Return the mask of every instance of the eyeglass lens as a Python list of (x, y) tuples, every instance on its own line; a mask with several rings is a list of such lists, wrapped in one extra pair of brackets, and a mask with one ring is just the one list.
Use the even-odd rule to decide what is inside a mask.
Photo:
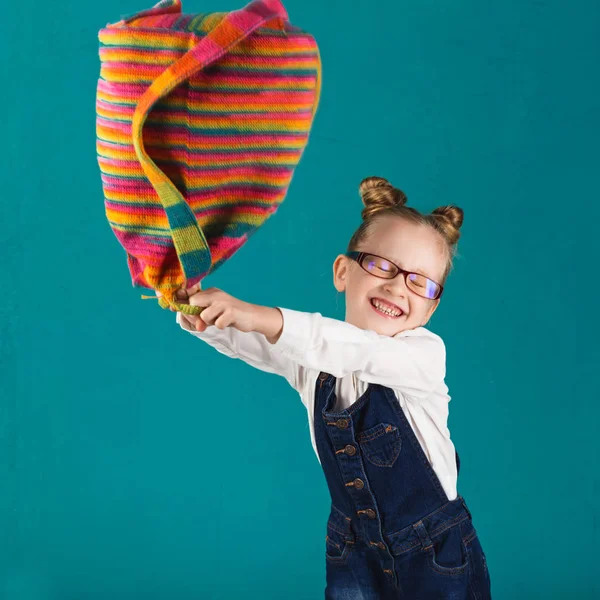
[[(398, 272), (396, 266), (382, 258), (371, 255), (364, 255), (362, 262), (363, 268), (374, 275), (383, 278), (393, 278)], [(429, 299), (435, 298), (438, 292), (438, 285), (433, 281), (422, 275), (414, 273), (410, 273), (406, 278), (407, 286), (419, 295)]]

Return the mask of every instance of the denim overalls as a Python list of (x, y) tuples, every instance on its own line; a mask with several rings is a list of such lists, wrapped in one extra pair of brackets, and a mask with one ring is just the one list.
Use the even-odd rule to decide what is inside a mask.
[(339, 412), (332, 412), (336, 402), (335, 377), (322, 371), (316, 382), (314, 421), (316, 445), (329, 488), (332, 502), (326, 537), (326, 600), (444, 599), (463, 600), (487, 600), (491, 598), (490, 581), (484, 554), (472, 522), (470, 512), (461, 496), (450, 502), (406, 418), (393, 389), (370, 383), (366, 392), (349, 407)]

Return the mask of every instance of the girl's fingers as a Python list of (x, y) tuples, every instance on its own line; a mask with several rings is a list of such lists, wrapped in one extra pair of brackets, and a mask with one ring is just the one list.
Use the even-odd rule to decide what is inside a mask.
[(192, 295), (200, 291), (201, 290), (201, 286), (200, 283), (196, 283), (198, 284), (195, 284), (186, 290), (188, 294), (189, 295), (187, 296)]
[(199, 320), (199, 317), (195, 315), (186, 315), (185, 313), (181, 313), (183, 319), (188, 322), (191, 326), (196, 327)]
[(210, 305), (212, 306), (206, 307), (202, 310), (202, 314), (197, 318), (207, 325), (214, 325), (214, 323), (223, 311), (222, 312), (222, 308), (217, 305)]

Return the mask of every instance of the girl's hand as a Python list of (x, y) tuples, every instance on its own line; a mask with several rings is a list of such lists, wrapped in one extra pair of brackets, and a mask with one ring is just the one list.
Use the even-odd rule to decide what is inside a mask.
[[(204, 331), (210, 324), (222, 329), (231, 326), (243, 332), (252, 332), (257, 324), (260, 307), (238, 299), (218, 288), (213, 287), (204, 291), (200, 289), (199, 283), (186, 290), (182, 289), (177, 291), (176, 295), (179, 302), (204, 308), (201, 315), (187, 315), (182, 312), (181, 316), (199, 332)], [(161, 294), (157, 292), (157, 297)]]
[[(198, 292), (201, 288), (201, 283), (198, 283), (187, 289), (184, 288), (177, 290), (176, 295), (177, 301), (182, 304), (190, 304), (189, 300), (189, 296)], [(188, 315), (184, 313), (181, 313), (181, 318), (198, 331), (203, 332), (207, 326), (197, 315)], [(162, 293), (155, 291), (157, 297), (161, 297)], [(178, 312), (173, 308), (169, 306), (169, 310), (173, 312)]]
[(206, 326), (213, 325), (220, 329), (228, 327), (233, 327), (242, 332), (253, 332), (257, 324), (259, 313), (261, 307), (238, 299), (218, 288), (213, 287), (203, 291), (194, 287), (187, 291), (192, 293), (189, 296), (189, 305), (203, 308), (201, 315), (184, 315), (189, 319), (195, 319), (194, 325), (198, 331), (204, 331)]

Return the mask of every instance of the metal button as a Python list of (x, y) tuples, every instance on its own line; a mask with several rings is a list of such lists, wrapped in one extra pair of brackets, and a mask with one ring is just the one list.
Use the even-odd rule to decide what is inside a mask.
[(370, 519), (374, 519), (377, 517), (376, 512), (372, 509), (367, 509), (365, 512), (365, 513)]
[(371, 540), (370, 545), (375, 546), (381, 549), (386, 550), (386, 545), (381, 542), (372, 542)]
[(348, 427), (349, 423), (347, 419), (341, 419), (336, 422), (336, 426), (341, 429), (344, 429)]
[(360, 478), (356, 478), (353, 483), (354, 483), (355, 488), (360, 490), (364, 488), (364, 483)]
[(351, 456), (355, 455), (356, 453), (356, 448), (352, 445), (347, 445), (345, 448), (345, 453)]

